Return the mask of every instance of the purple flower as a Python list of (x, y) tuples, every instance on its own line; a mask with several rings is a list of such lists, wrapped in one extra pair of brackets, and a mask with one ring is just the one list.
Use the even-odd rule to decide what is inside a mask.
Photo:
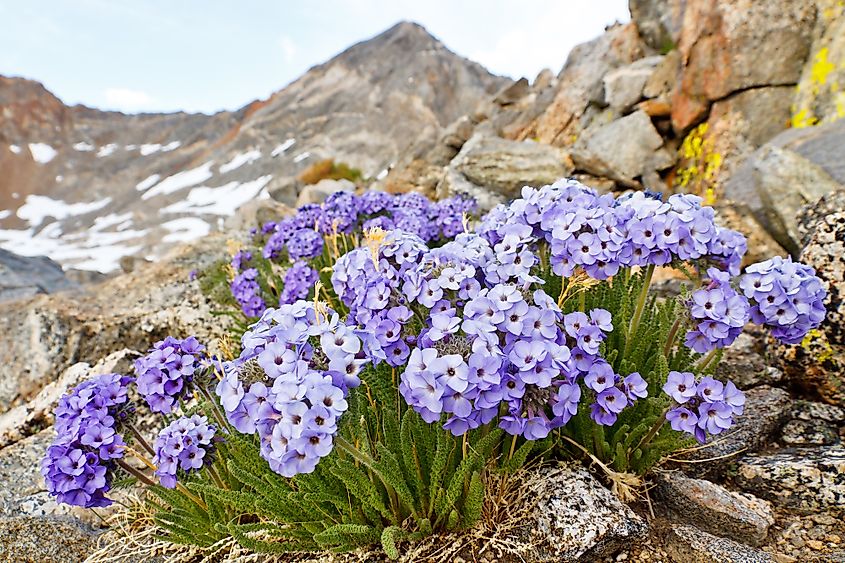
[(814, 269), (804, 264), (793, 262), (788, 258), (774, 257), (772, 259), (749, 266), (740, 281), (740, 286), (745, 296), (752, 302), (751, 313), (751, 320), (770, 329), (773, 336), (786, 344), (799, 344), (809, 331), (819, 326), (824, 319), (826, 313), (824, 303), (827, 293), (821, 279), (816, 276)]
[(185, 396), (192, 384), (196, 373), (205, 367), (204, 365), (208, 360), (204, 352), (204, 347), (193, 336), (180, 341), (171, 336), (164, 340), (156, 343), (147, 355), (135, 361), (134, 366), (138, 391), (142, 395), (153, 412), (170, 413), (180, 398)]
[(633, 372), (624, 378), (623, 383), (624, 389), (628, 399), (632, 402), (639, 398), (645, 398), (648, 394), (648, 385), (638, 372)]
[(663, 387), (663, 391), (678, 403), (683, 404), (696, 395), (696, 386), (694, 374), (690, 372), (684, 372), (670, 371), (666, 382)]
[(55, 410), (55, 426), (57, 435), (41, 462), (41, 473), (44, 478), (48, 492), (59, 502), (88, 508), (108, 506), (113, 502), (104, 495), (110, 490), (116, 459), (122, 458), (125, 444), (117, 429), (117, 423), (127, 412), (127, 388), (133, 379), (116, 374), (108, 374), (95, 377), (82, 383), (61, 398)]
[(670, 422), (671, 428), (676, 431), (689, 433), (694, 435), (698, 421), (697, 415), (690, 410), (684, 407), (676, 407), (668, 411), (666, 415), (666, 420)]
[(172, 422), (160, 432), (155, 442), (154, 448), (156, 453), (153, 461), (157, 466), (155, 473), (163, 487), (172, 488), (176, 487), (178, 469), (188, 473), (199, 470), (205, 465), (210, 463), (214, 447), (214, 440), (216, 433), (216, 426), (208, 424), (207, 417), (194, 415), (190, 417), (182, 417)]

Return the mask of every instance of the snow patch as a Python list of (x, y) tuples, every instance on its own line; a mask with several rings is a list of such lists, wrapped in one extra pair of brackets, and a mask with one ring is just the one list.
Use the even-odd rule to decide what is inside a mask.
[(136, 190), (141, 191), (145, 191), (157, 183), (162, 177), (158, 174), (153, 174), (144, 180), (143, 180), (136, 185)]
[(161, 144), (141, 144), (140, 147), (140, 154), (143, 156), (147, 156), (161, 150), (162, 146)]
[(40, 225), (46, 217), (52, 217), (57, 220), (62, 220), (68, 217), (82, 215), (96, 211), (106, 206), (111, 202), (111, 198), (107, 197), (101, 200), (90, 202), (68, 203), (45, 196), (37, 195), (28, 195), (24, 204), (16, 212), (17, 216), (26, 221), (33, 227)]
[(107, 273), (118, 269), (120, 257), (138, 253), (144, 246), (123, 244), (127, 241), (140, 238), (148, 234), (148, 230), (130, 231), (119, 233), (85, 232), (62, 236), (61, 228), (57, 223), (53, 223), (36, 234), (33, 229), (23, 230), (0, 230), (0, 247), (24, 256), (34, 256), (45, 255), (61, 263), (66, 267)]
[(64, 178), (63, 175), (57, 175), (56, 177), (55, 175), (55, 180), (57, 183), (61, 183), (62, 182)]
[(250, 164), (261, 157), (261, 151), (257, 149), (253, 149), (249, 151), (235, 155), (228, 163), (224, 164), (219, 167), (219, 172), (224, 174), (236, 169), (246, 164)]
[(101, 146), (96, 156), (99, 158), (105, 157), (111, 155), (117, 148), (117, 144), (113, 143)]
[(257, 197), (272, 178), (272, 175), (265, 175), (253, 181), (241, 183), (234, 181), (219, 187), (202, 186), (191, 189), (184, 201), (177, 202), (161, 210), (162, 213), (208, 214), (228, 216), (233, 215), (236, 210), (249, 201)]
[(4, 219), (10, 216), (11, 216), (12, 212), (11, 210), (0, 210), (0, 220)]
[(381, 180), (385, 178), (388, 174), (390, 169), (386, 168), (377, 174), (376, 178), (377, 180)]
[(293, 161), (294, 163), (298, 163), (306, 159), (311, 156), (310, 152), (306, 151), (306, 152), (301, 153), (294, 158)]
[(275, 157), (280, 155), (287, 151), (289, 148), (295, 144), (295, 139), (289, 138), (281, 144), (274, 148), (270, 156)]
[(50, 145), (43, 143), (28, 143), (29, 149), (32, 156), (35, 161), (41, 164), (46, 164), (53, 160), (57, 154), (57, 151)]
[(207, 235), (211, 229), (210, 225), (200, 218), (187, 217), (173, 220), (162, 224), (162, 227), (170, 232), (162, 238), (162, 242), (188, 242)]
[(119, 214), (112, 213), (104, 216), (96, 217), (94, 223), (90, 229), (91, 232), (99, 232), (116, 225), (123, 225), (127, 223), (131, 224), (131, 220), (134, 214), (130, 211), (130, 212)]
[(196, 168), (180, 172), (166, 178), (142, 195), (142, 199), (146, 200), (158, 195), (165, 195), (200, 183), (212, 177), (211, 167), (214, 162), (210, 161)]
[(95, 149), (94, 145), (90, 144), (86, 142), (82, 141), (72, 145), (73, 149), (80, 152), (90, 152)]
[(161, 147), (161, 151), (164, 152), (169, 152), (181, 146), (181, 142), (179, 141), (173, 141)]
[(20, 146), (14, 144), (10, 144), (12, 145), (9, 145), (9, 150), (15, 154), (20, 154), (21, 150)]

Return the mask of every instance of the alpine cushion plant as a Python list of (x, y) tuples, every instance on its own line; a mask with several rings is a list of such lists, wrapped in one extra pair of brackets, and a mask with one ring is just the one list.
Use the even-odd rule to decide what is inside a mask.
[[(163, 429), (152, 450), (159, 523), (171, 540), (207, 546), (228, 535), (253, 552), (347, 550), (380, 542), (389, 556), (398, 557), (397, 542), (472, 526), (480, 517), (487, 484), (533, 459), (550, 455), (591, 459), (604, 470), (621, 496), (668, 453), (727, 432), (743, 412), (746, 397), (734, 384), (713, 377), (722, 349), (731, 345), (749, 321), (765, 326), (780, 340), (794, 344), (823, 320), (825, 289), (811, 268), (779, 257), (740, 269), (747, 244), (741, 234), (715, 225), (713, 210), (692, 195), (673, 195), (665, 201), (656, 194), (601, 195), (572, 179), (549, 186), (523, 189), (521, 198), (493, 209), (468, 233), (467, 200), (457, 198), (434, 204), (419, 195), (335, 194), (322, 205), (302, 206), (294, 216), (255, 231), (256, 248), (236, 252), (230, 263), (233, 293), (250, 320), (240, 332), (241, 353), (220, 360), (207, 357), (196, 341), (166, 339), (136, 366), (137, 386), (151, 410), (185, 415)], [(100, 502), (118, 462), (108, 456), (132, 450), (109, 444), (108, 424), (86, 439), (87, 426), (50, 452), (44, 468), (54, 487), (83, 504)], [(690, 281), (677, 297), (657, 297), (651, 286), (655, 270), (665, 266), (685, 273)], [(126, 409), (117, 390), (115, 404), (96, 413), (105, 420)]]

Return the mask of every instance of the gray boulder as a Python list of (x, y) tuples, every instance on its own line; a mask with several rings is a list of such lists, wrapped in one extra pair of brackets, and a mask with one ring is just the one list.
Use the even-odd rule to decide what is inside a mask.
[(666, 538), (666, 549), (672, 560), (677, 563), (774, 563), (775, 559), (767, 553), (729, 539), (718, 537), (702, 531), (692, 526), (672, 526)]
[(706, 480), (689, 478), (677, 471), (657, 473), (656, 495), (662, 502), (662, 506), (668, 509), (674, 518), (687, 523), (692, 524), (705, 531), (752, 545), (758, 546), (765, 541), (770, 527), (774, 524), (774, 516), (769, 503), (749, 495), (732, 492), (717, 484)]
[(534, 508), (519, 533), (521, 541), (531, 546), (531, 551), (524, 554), (525, 560), (533, 562), (561, 562), (594, 560), (642, 538), (647, 530), (647, 523), (601, 484), (582, 466), (573, 464), (541, 469), (545, 474), (539, 485), (530, 489), (525, 502)]
[(642, 111), (635, 111), (629, 115), (613, 121), (605, 125), (591, 127), (583, 133), (572, 148), (572, 158), (576, 167), (595, 175), (608, 177), (629, 186), (636, 186), (635, 178), (641, 177), (646, 173), (667, 168), (675, 162), (675, 155), (663, 148), (663, 139), (654, 127), (648, 115)]
[(26, 257), (15, 254), (4, 249), (0, 249), (0, 302), (27, 297), (41, 293), (52, 293), (80, 288), (79, 284), (68, 279), (59, 264), (44, 256)]
[(331, 179), (324, 179), (314, 184), (305, 186), (299, 194), (296, 203), (297, 208), (306, 204), (320, 204), (324, 202), (327, 197), (334, 193), (339, 191), (350, 192), (355, 192), (356, 186), (354, 183), (346, 179), (333, 180)]
[(662, 63), (663, 57), (658, 55), (638, 60), (631, 64), (611, 71), (603, 77), (605, 100), (612, 110), (622, 113), (629, 109), (642, 98), (645, 86), (658, 66)]
[(777, 241), (795, 256), (800, 252), (803, 238), (807, 236), (806, 229), (802, 232), (796, 223), (796, 216), (804, 205), (812, 205), (824, 195), (845, 188), (845, 161), (842, 157), (842, 148), (845, 144), (845, 120), (821, 126), (787, 130), (777, 135), (746, 159), (736, 170), (725, 183), (725, 193), (729, 198), (743, 202)]
[(845, 483), (841, 477), (845, 472), (845, 449), (840, 446), (831, 446), (768, 454), (754, 454), (744, 457), (738, 464), (736, 482), (743, 490), (770, 501), (779, 506), (803, 514), (810, 514), (828, 510), (833, 511), (842, 511), (845, 507)]
[(448, 167), (446, 176), (437, 187), (438, 195), (445, 195), (466, 191), (473, 195), (473, 186), (489, 190), (495, 198), (516, 198), (523, 186), (540, 186), (552, 183), (572, 172), (566, 153), (560, 149), (550, 146), (528, 141), (520, 142), (477, 134), (464, 144), (461, 150)]

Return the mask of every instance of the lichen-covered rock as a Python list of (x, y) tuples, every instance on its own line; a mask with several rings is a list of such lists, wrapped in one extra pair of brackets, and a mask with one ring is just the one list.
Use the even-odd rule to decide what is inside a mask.
[(592, 560), (643, 537), (647, 529), (647, 524), (580, 465), (572, 464), (553, 468), (545, 468), (538, 470), (546, 473), (541, 486), (533, 488), (527, 493), (525, 502), (534, 507), (532, 514), (518, 533), (521, 540), (527, 541), (534, 549), (525, 555), (527, 561), (538, 562), (563, 562)]
[(833, 511), (842, 511), (845, 507), (845, 482), (842, 477), (845, 473), (845, 449), (839, 445), (769, 454), (752, 454), (741, 459), (737, 469), (736, 482), (744, 490), (782, 507), (803, 514), (809, 514), (828, 510)]
[(786, 390), (765, 386), (760, 386), (746, 391), (746, 403), (744, 412), (738, 419), (736, 424), (727, 432), (710, 441), (704, 446), (688, 452), (675, 453), (673, 457), (689, 461), (708, 460), (704, 463), (683, 463), (678, 466), (688, 475), (696, 477), (711, 477), (720, 475), (742, 453), (756, 450), (769, 443), (771, 438), (781, 427), (788, 415), (792, 400)]
[(845, 81), (845, 4), (838, 0), (817, 0), (819, 15), (816, 24), (811, 52), (796, 88), (794, 113), (792, 119), (794, 126), (803, 127), (834, 121), (845, 117), (845, 94), (840, 87)]
[(24, 516), (0, 517), (0, 563), (76, 563), (84, 561), (95, 548), (96, 535), (84, 525), (72, 519), (51, 518)]
[(683, 63), (682, 78), (673, 96), (672, 121), (676, 131), (683, 132), (704, 118), (712, 101), (723, 99), (733, 92), (755, 87), (795, 84), (801, 74), (810, 49), (816, 16), (815, 5), (803, 0), (782, 0), (775, 2), (759, 2), (755, 0), (741, 0), (730, 2), (691, 2), (686, 4), (681, 32), (678, 44)]
[[(783, 370), (791, 382), (811, 395), (830, 403), (845, 406), (845, 209), (840, 209), (820, 217), (812, 213), (803, 215), (805, 224), (813, 224), (813, 233), (801, 254), (801, 261), (813, 267), (820, 278), (827, 283), (828, 293), (825, 303), (827, 314), (819, 329), (812, 332), (801, 346), (777, 345), (774, 350)], [(830, 203), (841, 201), (840, 197), (827, 197), (828, 204), (817, 206), (820, 212), (826, 212)]]
[(792, 418), (784, 426), (781, 431), (781, 441), (788, 446), (812, 446), (831, 445), (840, 442), (840, 429), (845, 421), (845, 409), (832, 405), (822, 403), (806, 401), (797, 401), (792, 411)]
[(766, 501), (751, 496), (730, 491), (715, 483), (705, 480), (689, 478), (677, 471), (659, 472), (656, 476), (657, 483), (655, 494), (662, 502), (661, 506), (667, 508), (673, 517), (687, 523), (692, 524), (705, 531), (752, 545), (757, 546), (765, 541), (770, 526), (774, 525), (774, 518), (770, 504)]
[(666, 538), (666, 549), (669, 555), (675, 563), (774, 563), (775, 559), (767, 553), (729, 539), (715, 536), (691, 526), (672, 526)]
[(800, 240), (802, 249), (807, 246), (816, 230), (817, 225), (829, 215), (845, 210), (845, 189), (839, 189), (824, 195), (815, 202), (801, 208), (796, 218), (797, 230), (801, 238)]

